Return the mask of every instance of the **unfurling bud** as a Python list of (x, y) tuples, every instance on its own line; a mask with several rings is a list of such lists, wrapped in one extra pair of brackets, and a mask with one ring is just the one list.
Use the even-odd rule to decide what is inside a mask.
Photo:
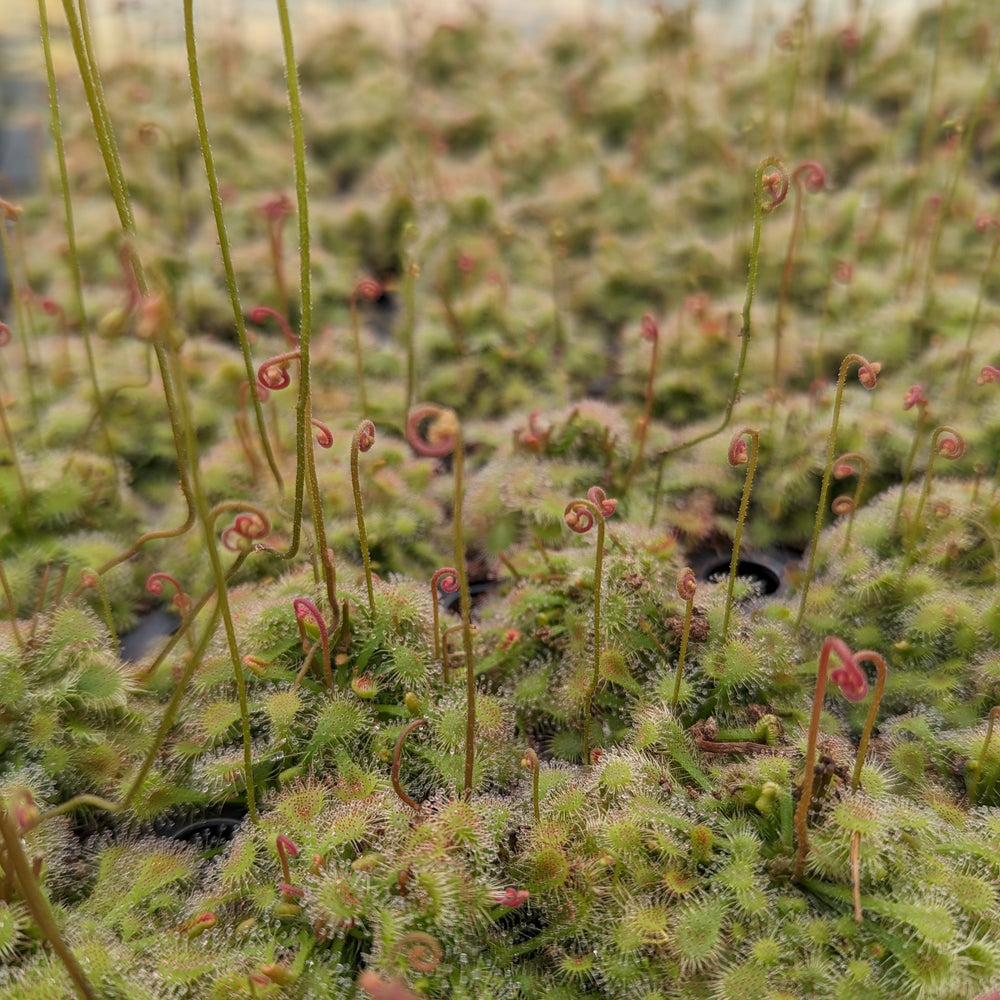
[(676, 581), (676, 587), (678, 595), (682, 600), (689, 601), (694, 599), (697, 588), (696, 576), (690, 567), (684, 567), (679, 571)]

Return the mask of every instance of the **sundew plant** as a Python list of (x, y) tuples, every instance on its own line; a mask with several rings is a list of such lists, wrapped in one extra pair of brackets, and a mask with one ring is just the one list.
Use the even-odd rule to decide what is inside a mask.
[(527, 35), (479, 4), (443, 16), (404, 0), (378, 21), (348, 9), (322, 23), (276, 0), (260, 45), (181, 0), (182, 45), (103, 53), (86, 0), (39, 1), (31, 41), (49, 95), (38, 184), (25, 191), (0, 178), (0, 640), (0, 1000), (320, 1000), (791, 1000), (987, 1000), (1000, 992), (1000, 276), (1000, 29), (991, 0), (947, 0), (892, 21), (877, 3), (756, 7), (745, 37), (727, 38), (696, 5), (635, 4), (626, 17), (594, 9)]

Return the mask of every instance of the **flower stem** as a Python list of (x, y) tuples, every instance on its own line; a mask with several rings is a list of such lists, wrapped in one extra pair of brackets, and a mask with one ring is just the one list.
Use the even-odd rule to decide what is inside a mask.
[(350, 456), (352, 484), (359, 535), (370, 613), (375, 616), (375, 606), (370, 558), (359, 477), (359, 451), (368, 451), (374, 442), (375, 428), (373, 422), (366, 419), (361, 422), (353, 435)]
[(583, 728), (583, 761), (585, 766), (590, 766), (590, 735), (592, 702), (600, 680), (601, 625), (601, 599), (605, 526), (604, 514), (598, 504), (588, 499), (571, 500), (565, 509), (564, 517), (572, 530), (579, 532), (587, 530), (596, 523), (597, 529), (594, 586), (594, 605), (593, 662), (592, 674), (585, 693)]
[[(742, 314), (741, 348), (732, 380), (730, 393), (720, 423), (712, 429), (664, 450), (660, 454), (650, 525), (654, 525), (657, 517), (664, 467), (668, 457), (718, 435), (729, 425), (733, 409), (739, 397), (751, 336), (751, 309), (756, 289), (760, 248), (762, 217), (780, 204), (787, 194), (789, 179), (784, 167), (776, 156), (768, 156), (761, 161), (755, 174), (754, 196), (753, 231), (749, 257), (746, 293)], [(777, 174), (778, 182), (777, 187), (765, 184), (765, 173)], [(772, 197), (768, 202), (764, 196), (765, 186), (771, 191)]]
[[(253, 364), (224, 215), (219, 182), (209, 139), (193, 23), (192, 0), (184, 0), (185, 34), (189, 77), (199, 137), (221, 254), (234, 318), (235, 328), (243, 359), (247, 381), (252, 387), (256, 382)], [(259, 435), (270, 470), (280, 493), (283, 489), (283, 480), (267, 432), (261, 400), (255, 391), (252, 395), (252, 403)]]
[(46, 67), (51, 117), (51, 130), (57, 156), (65, 219), (65, 231), (67, 242), (67, 253), (71, 276), (76, 310), (84, 345), (88, 372), (93, 392), (99, 428), (106, 453), (111, 456), (113, 448), (104, 410), (89, 327), (84, 308), (81, 271), (78, 256), (71, 193), (59, 107), (58, 95), (45, 0), (38, 0), (39, 20)]
[(759, 455), (759, 431), (749, 428), (745, 428), (738, 434), (739, 439), (747, 435), (750, 439), (750, 446), (747, 461), (747, 468), (742, 496), (737, 518), (727, 589), (726, 602), (721, 635), (723, 644), (727, 641), (733, 600), (733, 596), (743, 531)]
[(851, 363), (859, 363), (859, 378), (866, 388), (873, 388), (881, 366), (870, 362), (859, 354), (851, 353), (844, 358), (840, 366), (834, 401), (832, 423), (828, 438), (827, 456), (822, 479), (806, 573), (803, 582), (799, 608), (793, 630), (797, 634), (803, 619), (809, 590), (815, 569), (819, 537), (826, 509), (828, 494), (833, 471), (837, 434), (843, 394), (848, 369)]
[(97, 1000), (98, 994), (89, 981), (82, 967), (63, 937), (50, 906), (35, 876), (21, 843), (20, 831), (6, 808), (0, 805), (0, 832), (6, 848), (6, 858), (13, 869), (23, 899), (35, 923), (69, 974), (77, 994), (84, 1000)]
[(887, 670), (884, 658), (878, 653), (868, 650), (864, 650), (853, 654), (856, 662), (866, 660), (875, 664), (877, 673), (877, 679), (857, 750), (857, 756), (851, 784), (852, 792), (857, 790), (860, 784), (860, 778), (871, 734), (886, 682)]

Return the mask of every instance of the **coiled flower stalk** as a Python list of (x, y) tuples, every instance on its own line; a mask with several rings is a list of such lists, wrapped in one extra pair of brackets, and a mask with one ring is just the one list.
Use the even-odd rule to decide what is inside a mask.
[(803, 581), (799, 607), (793, 630), (798, 633), (804, 615), (809, 589), (815, 570), (819, 538), (827, 505), (830, 484), (833, 472), (837, 433), (844, 389), (848, 370), (851, 364), (857, 363), (859, 367), (857, 373), (859, 381), (863, 387), (870, 390), (875, 388), (882, 364), (875, 362), (871, 362), (859, 354), (851, 353), (844, 358), (840, 365), (834, 403), (831, 427), (828, 437), (827, 457), (822, 480), (813, 533), (810, 545), (807, 568)]
[(597, 528), (594, 585), (594, 613), (593, 668), (592, 676), (586, 690), (583, 726), (583, 760), (585, 765), (591, 764), (590, 747), (590, 728), (592, 701), (600, 679), (601, 634), (600, 630), (603, 557), (605, 528), (605, 518), (613, 514), (617, 505), (617, 500), (606, 497), (604, 490), (596, 485), (589, 490), (586, 499), (579, 498), (570, 501), (564, 511), (564, 521), (571, 531), (582, 534), (589, 532), (596, 524)]
[(685, 567), (677, 574), (676, 589), (679, 597), (685, 601), (685, 614), (681, 638), (676, 676), (670, 704), (672, 709), (676, 710), (680, 692), (682, 674), (689, 640), (693, 612), (694, 600), (697, 589), (695, 574), (690, 567)]
[(847, 515), (848, 520), (841, 552), (846, 554), (849, 548), (855, 515), (860, 502), (867, 479), (869, 464), (866, 458), (857, 452), (849, 452), (841, 455), (834, 461), (833, 476), (838, 480), (853, 475), (858, 477), (853, 497), (841, 495), (832, 500), (831, 507), (834, 514), (838, 516)]
[(722, 636), (723, 644), (727, 640), (743, 530), (749, 503), (759, 452), (759, 431), (746, 426), (734, 435), (728, 450), (728, 461), (731, 466), (748, 465), (736, 525), (727, 589), (726, 603), (722, 628)]
[(420, 455), (441, 458), (452, 454), (455, 488), (453, 511), (453, 532), (455, 563), (459, 586), (460, 610), (466, 666), (467, 700), (465, 751), (464, 794), (471, 796), (474, 774), (476, 706), (475, 695), (475, 676), (472, 643), (471, 607), (462, 524), (464, 492), (464, 445), (459, 420), (454, 410), (432, 404), (421, 404), (411, 409), (405, 425), (405, 435), (412, 448)]
[(364, 419), (359, 424), (352, 438), (350, 458), (352, 483), (362, 557), (370, 612), (374, 617), (375, 609), (371, 565), (367, 535), (365, 524), (359, 477), (359, 452), (368, 452), (375, 442), (375, 425), (370, 419)]
[(965, 455), (965, 440), (958, 431), (945, 424), (935, 429), (931, 438), (928, 461), (922, 489), (910, 528), (904, 561), (904, 571), (911, 565), (915, 552), (915, 548), (920, 532), (921, 518), (932, 487), (935, 459), (940, 456), (950, 461), (958, 460)]

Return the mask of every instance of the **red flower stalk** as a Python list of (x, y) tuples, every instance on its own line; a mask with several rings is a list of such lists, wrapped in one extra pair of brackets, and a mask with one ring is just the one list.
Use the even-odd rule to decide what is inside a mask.
[(290, 363), (300, 358), (301, 352), (298, 349), (282, 353), (264, 361), (258, 368), (257, 377), (259, 384), (266, 389), (274, 391), (284, 389), (290, 385), (291, 381), (288, 369)]
[(194, 939), (215, 926), (217, 922), (217, 917), (212, 911), (203, 911), (184, 923), (177, 927), (178, 932), (186, 935), (187, 939)]
[(174, 587), (176, 592), (171, 602), (178, 610), (182, 616), (186, 615), (192, 605), (189, 597), (184, 591), (176, 578), (166, 572), (155, 572), (148, 577), (145, 584), (147, 592), (160, 597), (164, 592), (164, 584), (169, 583)]
[(287, 284), (284, 271), (284, 261), (282, 235), (285, 220), (294, 214), (295, 208), (290, 198), (286, 194), (282, 193), (273, 196), (259, 205), (259, 210), (267, 222), (268, 236), (279, 303), (283, 312), (288, 313), (288, 303)]
[(281, 867), (283, 879), (279, 883), (279, 887), (286, 900), (292, 900), (300, 897), (304, 894), (302, 890), (293, 886), (288, 857), (296, 857), (299, 852), (292, 840), (283, 834), (277, 834), (276, 839), (276, 847)]
[(410, 722), (400, 733), (393, 750), (390, 776), (393, 789), (401, 800), (418, 814), (422, 811), (421, 805), (411, 798), (402, 787), (399, 776), (402, 748), (407, 737), (416, 729), (426, 724), (426, 719), (418, 718)]
[[(794, 820), (798, 841), (798, 849), (792, 877), (797, 881), (802, 878), (808, 847), (807, 819), (811, 803), (819, 724), (828, 677), (838, 685), (845, 697), (852, 701), (861, 701), (867, 694), (867, 680), (858, 663), (858, 659), (843, 640), (833, 636), (826, 638), (821, 651), (809, 731), (802, 789)], [(841, 664), (832, 671), (829, 670), (831, 653), (836, 653)]]
[(529, 890), (519, 890), (513, 887), (508, 887), (501, 891), (499, 890), (491, 894), (491, 900), (496, 904), (506, 908), (512, 909), (517, 908), (524, 904), (530, 896)]
[(920, 384), (915, 384), (904, 392), (903, 399), (903, 409), (908, 410), (916, 406), (922, 410), (926, 408), (929, 404), (929, 400), (925, 395), (923, 386)]
[(855, 513), (860, 503), (868, 472), (868, 462), (859, 452), (848, 452), (835, 459), (833, 470), (834, 479), (842, 479), (856, 474), (858, 478), (853, 497), (842, 495), (835, 498), (831, 504), (832, 511), (839, 516), (845, 515), (849, 517), (842, 550), (845, 553), (849, 548)]
[(514, 445), (515, 449), (522, 447), (535, 454), (546, 452), (553, 430), (553, 426), (540, 421), (542, 410), (534, 410), (529, 413), (527, 429), (520, 428), (514, 432)]
[(789, 187), (789, 174), (780, 161), (773, 157), (768, 157), (761, 163), (761, 190), (769, 195), (770, 200), (761, 202), (761, 209), (765, 214), (772, 211), (785, 201)]
[(600, 486), (592, 486), (588, 491), (587, 495), (589, 500), (598, 507), (605, 518), (612, 516), (617, 508), (617, 499), (607, 498), (605, 491)]
[(303, 651), (308, 652), (311, 645), (306, 628), (306, 621), (310, 619), (317, 629), (322, 650), (324, 677), (327, 689), (332, 691), (333, 683), (328, 629), (322, 615), (316, 605), (308, 598), (298, 597), (293, 602), (293, 606), (302, 644)]
[(431, 578), (433, 621), (434, 658), (438, 659), (441, 655), (441, 647), (439, 627), (439, 607), (438, 588), (445, 593), (456, 593), (459, 588), (459, 582), (457, 570), (452, 567), (443, 567), (434, 572)]
[(290, 348), (296, 348), (299, 343), (299, 336), (293, 332), (285, 314), (268, 306), (258, 305), (249, 314), (250, 321), (261, 326), (267, 318), (272, 318), (277, 322)]
[(334, 442), (333, 434), (330, 429), (326, 424), (315, 418), (311, 418), (311, 422), (316, 432), (316, 441), (319, 446), (325, 449), (331, 448)]
[(232, 552), (244, 552), (249, 550), (256, 541), (267, 536), (270, 531), (270, 525), (266, 517), (260, 511), (251, 511), (238, 514), (234, 520), (233, 524), (224, 529), (220, 537), (223, 547)]
[[(250, 430), (247, 408), (247, 398), (251, 385), (249, 381), (243, 380), (240, 384), (238, 390), (238, 402), (237, 411), (234, 417), (234, 423), (241, 446), (247, 459), (254, 485), (259, 481), (260, 462), (257, 457), (254, 446), (254, 440)], [(253, 387), (258, 399), (263, 402), (269, 397), (269, 390), (258, 382), (254, 382)]]
[(405, 427), (405, 438), (417, 454), (427, 457), (444, 457), (454, 452), (459, 439), (459, 426), (457, 416), (453, 410), (433, 404), (421, 404), (412, 408), (408, 415)]

